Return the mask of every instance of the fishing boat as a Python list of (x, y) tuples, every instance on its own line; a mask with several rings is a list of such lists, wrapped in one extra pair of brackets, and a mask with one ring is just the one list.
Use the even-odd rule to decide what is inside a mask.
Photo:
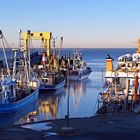
[(45, 55), (43, 52), (41, 64), (36, 66), (35, 68), (34, 66), (34, 71), (38, 73), (40, 81), (40, 91), (43, 90), (56, 90), (60, 88), (64, 87), (66, 80), (66, 79), (59, 69), (56, 63), (57, 59), (56, 61), (54, 54), (52, 57), (50, 61), (50, 64), (47, 64), (45, 56)]
[(113, 110), (117, 107), (119, 107), (124, 108), (124, 110), (130, 109), (131, 111), (140, 112), (140, 83), (139, 85), (140, 79), (140, 38), (138, 41), (138, 47), (137, 51), (132, 54), (125, 54), (119, 57), (118, 58), (117, 64), (118, 64), (116, 68), (113, 67), (113, 59), (108, 53), (106, 60), (105, 82), (104, 86), (106, 89), (102, 92), (100, 92), (100, 102), (101, 102), (103, 106), (102, 106), (105, 110), (110, 108), (110, 104), (111, 105)]
[(87, 66), (86, 61), (85, 63), (82, 59), (82, 53), (78, 53), (77, 48), (76, 51), (73, 55), (73, 60), (72, 58), (73, 61), (71, 66), (69, 67), (71, 68), (70, 73), (70, 80), (82, 80), (88, 78), (89, 74), (92, 72), (91, 68)]
[[(51, 55), (50, 51), (47, 56), (47, 52), (45, 51), (42, 52), (42, 57), (41, 62), (35, 65), (33, 65), (33, 68), (35, 72), (39, 75), (40, 83), (40, 91), (45, 90), (56, 90), (60, 88), (64, 87), (66, 80), (66, 79), (60, 70), (58, 65), (59, 61), (58, 57), (56, 56), (55, 49), (55, 40), (53, 37), (53, 41), (52, 43), (53, 47), (53, 51)], [(61, 44), (62, 42), (62, 37), (61, 39)], [(59, 54), (60, 56), (60, 51)]]
[(140, 88), (139, 83), (138, 76), (135, 76), (133, 80), (134, 83), (131, 86), (130, 79), (131, 78), (126, 77), (124, 83), (122, 84), (117, 81), (117, 80), (121, 80), (121, 78), (116, 78), (118, 77), (112, 78), (112, 82), (111, 82), (106, 86), (108, 87), (103, 88), (101, 92), (99, 93), (98, 100), (98, 106), (97, 113), (100, 114), (112, 113), (128, 111), (133, 111), (137, 113), (140, 113), (140, 96), (139, 92)]
[(66, 79), (65, 78), (61, 73), (53, 71), (47, 71), (49, 72), (45, 72), (41, 75), (40, 80), (41, 81), (40, 90), (56, 90), (60, 88), (64, 87), (65, 83), (66, 83)]
[[(41, 40), (41, 46), (43, 45), (44, 48), (42, 53), (41, 55), (37, 53), (30, 55), (32, 56), (30, 60), (31, 60), (31, 64), (34, 71), (39, 75), (40, 83), (40, 90), (55, 90), (64, 86), (66, 81), (64, 76), (63, 76), (59, 70), (58, 61), (59, 61), (57, 57), (56, 58), (55, 47), (55, 39), (57, 38), (52, 37), (52, 33), (50, 32), (30, 32), (30, 30), (27, 30), (29, 31), (23, 33), (23, 36), (24, 42), (35, 40)], [(25, 43), (25, 48), (28, 47), (30, 43)], [(61, 45), (62, 47), (62, 43), (63, 39), (61, 36)], [(53, 46), (53, 54), (50, 48)], [(60, 55), (60, 50), (59, 52), (59, 57)]]
[[(9, 69), (7, 61), (7, 59), (4, 47), (3, 45), (4, 55), (7, 67), (7, 75), (2, 75), (0, 86), (1, 86), (0, 95), (0, 114), (10, 113), (18, 111), (22, 109), (28, 105), (29, 104), (38, 99), (39, 88), (40, 84), (39, 80), (37, 79), (37, 75), (31, 70), (30, 65), (30, 60), (27, 54), (26, 50), (24, 50), (20, 52), (22, 57), (20, 57), (20, 61), (17, 70), (16, 63), (17, 65), (16, 53), (17, 55), (17, 50), (14, 50), (14, 60), (13, 73), (11, 74), (9, 73)], [(3, 35), (1, 31), (1, 39), (3, 39)], [(30, 51), (29, 49), (28, 52)], [(2, 44), (4, 45), (4, 43)]]
[[(23, 123), (32, 121), (32, 119), (30, 115), (28, 115), (38, 110), (38, 101), (33, 101), (35, 102), (32, 102), (25, 107), (13, 113), (14, 112), (8, 113), (6, 113), (0, 114), (0, 128), (5, 128), (10, 127), (14, 125), (16, 125), (23, 124)], [(26, 120), (27, 118), (28, 120), (28, 121)]]
[(133, 85), (135, 77), (138, 76), (139, 81), (140, 79), (140, 38), (138, 41), (138, 47), (137, 51), (132, 54), (125, 54), (119, 57), (118, 58), (118, 64), (116, 68), (113, 67), (113, 59), (108, 55), (106, 59), (106, 70), (105, 75), (106, 83), (108, 84), (112, 82), (115, 77), (116, 79), (118, 84), (122, 85), (123, 88), (125, 85), (125, 81), (127, 77), (130, 81), (130, 85)]

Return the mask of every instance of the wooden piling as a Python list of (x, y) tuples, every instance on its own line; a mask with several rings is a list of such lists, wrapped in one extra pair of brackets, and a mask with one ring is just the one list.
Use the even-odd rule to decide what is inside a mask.
[(135, 79), (135, 85), (134, 83), (135, 88), (134, 99), (134, 103), (137, 104), (138, 102), (138, 87), (139, 85), (138, 80), (138, 76), (136, 74)]
[(129, 92), (130, 84), (130, 79), (126, 78), (126, 94), (125, 92), (126, 95), (125, 108), (127, 111), (128, 101)]

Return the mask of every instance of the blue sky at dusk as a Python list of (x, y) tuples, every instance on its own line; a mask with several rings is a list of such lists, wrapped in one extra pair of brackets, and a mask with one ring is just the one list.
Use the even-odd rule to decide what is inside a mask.
[(139, 37), (140, 39), (140, 0), (0, 0), (0, 28), (3, 32), (7, 39), (10, 44), (18, 42), (18, 30), (21, 29), (25, 31), (29, 29), (32, 31), (51, 31), (54, 36), (64, 36), (64, 47), (92, 47), (96, 48), (101, 47), (136, 47), (136, 44), (133, 44), (134, 41), (135, 43)]

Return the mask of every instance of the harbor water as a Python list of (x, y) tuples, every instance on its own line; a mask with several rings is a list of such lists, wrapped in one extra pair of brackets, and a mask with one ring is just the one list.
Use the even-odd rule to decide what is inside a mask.
[[(103, 80), (106, 64), (106, 57), (108, 53), (113, 59), (114, 57), (114, 63), (116, 66), (117, 59), (119, 56), (128, 53), (132, 53), (137, 50), (135, 49), (78, 49), (78, 51), (83, 53), (83, 59), (92, 70), (92, 72), (89, 76), (89, 78), (81, 81), (70, 81), (70, 88), (66, 85), (65, 87), (55, 91), (46, 91), (42, 93), (39, 94), (39, 99), (35, 103), (28, 106), (24, 109), (19, 112), (15, 112), (14, 114), (9, 114), (9, 116), (0, 116), (0, 125), (3, 126), (9, 126), (17, 124), (20, 124), (28, 122), (56, 119), (64, 118), (67, 114), (67, 112), (69, 112), (69, 116), (70, 118), (81, 117), (89, 117), (95, 115), (95, 114), (97, 107), (97, 99), (98, 93), (102, 90)], [(72, 49), (62, 49), (61, 51), (61, 55), (69, 54), (72, 56), (74, 49), (70, 48)], [(7, 51), (9, 58), (13, 56), (12, 55), (11, 51), (7, 50)], [(0, 52), (0, 59), (1, 57), (2, 59), (3, 55), (2, 49)], [(39, 49), (35, 49), (40, 52), (43, 50)]]

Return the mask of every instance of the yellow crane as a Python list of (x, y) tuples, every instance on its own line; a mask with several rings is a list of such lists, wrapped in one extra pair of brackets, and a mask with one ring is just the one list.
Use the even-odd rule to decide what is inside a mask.
[(137, 43), (138, 45), (138, 53), (140, 53), (140, 39), (139, 38)]
[(23, 33), (24, 46), (25, 52), (26, 50), (28, 55), (29, 41), (32, 40), (39, 40), (43, 41), (44, 46), (48, 60), (50, 60), (50, 53), (51, 41), (50, 41), (52, 37), (52, 33), (50, 32), (31, 32), (29, 29), (27, 32), (23, 32)]

